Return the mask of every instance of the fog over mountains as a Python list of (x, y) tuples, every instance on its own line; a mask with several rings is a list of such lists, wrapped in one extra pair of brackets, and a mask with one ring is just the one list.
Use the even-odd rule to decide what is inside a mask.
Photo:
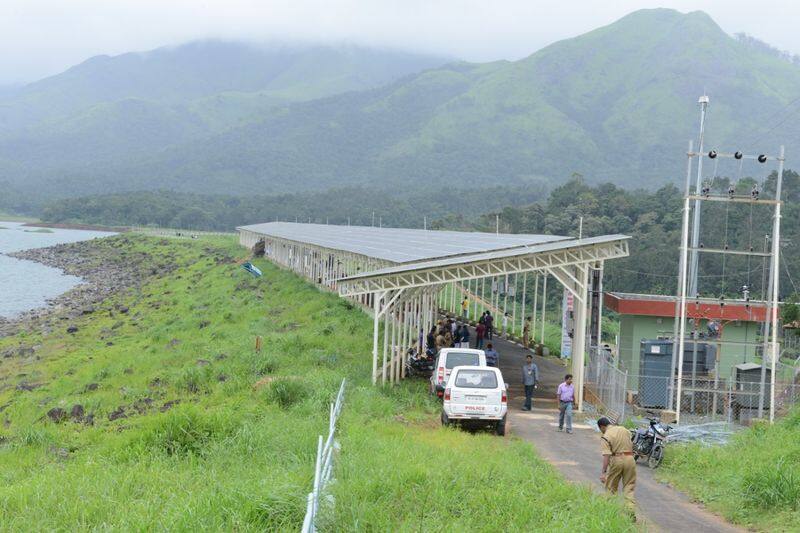
[[(761, 47), (749, 45), (726, 34), (705, 13), (656, 9), (635, 12), (610, 25), (549, 46), (521, 60), (474, 64), (439, 57), (358, 47), (258, 46), (241, 43), (206, 41), (146, 52), (92, 58), (58, 75), (18, 88), (0, 90), (0, 181), (8, 198), (46, 199), (118, 191), (168, 189), (206, 193), (269, 194), (357, 185), (384, 188), (525, 185), (548, 188), (579, 172), (590, 182), (609, 181), (628, 187), (653, 187), (682, 180), (686, 142), (697, 133), (697, 97), (706, 90), (711, 96), (707, 143), (725, 150), (776, 151), (778, 142), (786, 143), (789, 166), (800, 149), (797, 121), (785, 119), (799, 106), (790, 104), (800, 96), (800, 67)], [(719, 173), (735, 176), (740, 170), (720, 164)], [(745, 167), (744, 175), (759, 169)]]

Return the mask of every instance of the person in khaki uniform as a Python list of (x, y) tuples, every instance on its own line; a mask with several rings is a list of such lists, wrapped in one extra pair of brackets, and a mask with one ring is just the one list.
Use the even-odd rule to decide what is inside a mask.
[(624, 427), (611, 424), (608, 418), (602, 416), (598, 421), (598, 427), (602, 433), (601, 444), (603, 458), (602, 465), (602, 473), (600, 479), (604, 484), (607, 490), (613, 494), (617, 493), (621, 481), (626, 503), (631, 512), (635, 512), (636, 501), (634, 493), (636, 481), (636, 465), (633, 453), (630, 432)]
[(530, 334), (531, 318), (527, 316), (524, 321), (523, 332), (523, 345), (525, 349), (529, 349), (530, 345)]

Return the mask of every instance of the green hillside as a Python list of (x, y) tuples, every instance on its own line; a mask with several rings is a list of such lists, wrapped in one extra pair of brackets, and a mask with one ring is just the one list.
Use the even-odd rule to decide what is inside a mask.
[(760, 140), (754, 137), (778, 118), (773, 115), (800, 92), (800, 67), (740, 43), (723, 32), (707, 15), (697, 12), (685, 15), (669, 10), (638, 11), (609, 26), (548, 47), (523, 60), (482, 65), (455, 64), (429, 71), (380, 89), (288, 106), (265, 120), (174, 150), (143, 164), (134, 176), (158, 176), (180, 186), (190, 183), (215, 188), (235, 177), (250, 188), (264, 182), (291, 188), (326, 185), (335, 180), (424, 184), (436, 179), (468, 184), (524, 182), (533, 177), (545, 177), (556, 184), (577, 171), (592, 181), (610, 181), (627, 186), (659, 185), (683, 180), (685, 143), (697, 134), (697, 98), (705, 90), (713, 95), (707, 141), (724, 147), (751, 139), (750, 149), (774, 152), (779, 138), (786, 142), (791, 155), (798, 125), (790, 121)]
[[(443, 58), (397, 51), (350, 46), (259, 45), (233, 42), (203, 41), (145, 52), (92, 58), (62, 73), (0, 95), (0, 180), (27, 186), (29, 178), (59, 180), (64, 174), (79, 174), (77, 186), (85, 191), (119, 187), (119, 182), (105, 174), (112, 162), (123, 160), (126, 167), (169, 146), (177, 146), (262, 118), (268, 109), (280, 104), (325, 97), (344, 92), (373, 88), (445, 62)], [(71, 195), (62, 185), (55, 190)]]
[[(410, 380), (396, 387), (373, 387), (369, 379), (372, 323), (366, 313), (259, 259), (265, 277), (255, 280), (238, 265), (245, 251), (229, 239), (159, 239), (125, 235), (62, 247), (60, 256), (72, 254), (83, 264), (113, 264), (142, 280), (139, 290), (111, 296), (89, 314), (55, 322), (54, 329), (36, 328), (0, 340), (0, 401), (3, 423), (0, 427), (0, 513), (3, 531), (298, 531), (312, 481), (317, 435), (327, 429), (329, 404), (344, 376), (349, 381), (338, 436), (342, 448), (335, 462), (334, 511), (324, 515), (326, 531), (515, 530), (626, 531), (635, 529), (616, 501), (565, 481), (522, 440), (441, 428), (436, 404), (421, 380)], [(254, 336), (263, 335), (264, 351), (254, 351)]]
[[(547, 47), (520, 61), (482, 64), (454, 63), (416, 73), (381, 87), (318, 98), (320, 87), (336, 87), (341, 64), (319, 69), (320, 63), (296, 61), (283, 77), (272, 78), (268, 94), (248, 90), (249, 78), (236, 90), (196, 80), (203, 72), (190, 79), (192, 101), (185, 110), (168, 112), (155, 108), (137, 112), (142, 120), (118, 135), (104, 135), (113, 126), (120, 101), (95, 116), (78, 116), (22, 139), (15, 137), (0, 141), (0, 180), (57, 195), (171, 188), (196, 192), (246, 194), (264, 190), (285, 192), (356, 185), (391, 187), (509, 185), (543, 181), (557, 185), (576, 172), (593, 182), (609, 181), (621, 185), (653, 188), (683, 180), (686, 142), (697, 135), (697, 98), (706, 90), (712, 97), (706, 142), (724, 149), (774, 153), (779, 141), (786, 143), (789, 159), (800, 150), (800, 121), (790, 120), (800, 89), (800, 68), (763, 47), (730, 37), (702, 12), (684, 14), (668, 9), (639, 10), (612, 24)], [(148, 105), (164, 105), (179, 91), (167, 85), (157, 103)], [(739, 172), (722, 162), (718, 171), (731, 176)], [(306, 101), (272, 105), (290, 96)], [(757, 168), (744, 168), (744, 175), (756, 175)], [(352, 73), (361, 68), (348, 63), (345, 71)], [(306, 80), (318, 72), (323, 79)]]

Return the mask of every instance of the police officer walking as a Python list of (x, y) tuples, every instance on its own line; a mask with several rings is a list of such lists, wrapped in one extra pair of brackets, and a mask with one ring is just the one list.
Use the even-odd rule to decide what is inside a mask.
[(610, 493), (616, 494), (620, 483), (622, 483), (626, 505), (631, 512), (635, 514), (636, 501), (634, 493), (636, 481), (636, 467), (629, 430), (621, 426), (611, 424), (608, 418), (602, 416), (597, 423), (602, 434), (601, 438), (602, 456), (602, 471), (600, 479)]

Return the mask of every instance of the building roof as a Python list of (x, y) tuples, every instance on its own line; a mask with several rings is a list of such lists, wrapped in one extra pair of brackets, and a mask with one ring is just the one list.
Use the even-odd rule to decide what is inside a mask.
[(357, 254), (398, 264), (472, 254), (509, 250), (555, 242), (576, 240), (571, 237), (529, 234), (504, 234), (373, 227), (281, 222), (271, 222), (238, 227), (237, 229), (273, 237)]
[(736, 369), (744, 371), (759, 369), (761, 368), (761, 365), (751, 362), (746, 362), (748, 363), (743, 363), (735, 365), (734, 366)]
[(629, 240), (629, 236), (618, 234), (579, 239), (569, 238), (553, 242), (548, 242), (527, 246), (523, 246), (510, 249), (465, 255), (458, 257), (437, 259), (410, 263), (357, 274), (343, 279), (343, 281), (382, 277), (388, 275), (442, 268), (516, 257), (567, 249), (584, 247)]
[[(726, 300), (722, 306), (719, 300), (701, 299), (687, 299), (686, 313), (688, 318), (710, 319), (723, 321), (734, 320), (757, 322), (762, 322), (766, 319), (767, 311), (766, 305), (762, 302), (735, 300)], [(604, 305), (611, 310), (624, 315), (636, 315), (674, 318), (678, 309), (676, 296), (606, 292), (604, 296)]]

